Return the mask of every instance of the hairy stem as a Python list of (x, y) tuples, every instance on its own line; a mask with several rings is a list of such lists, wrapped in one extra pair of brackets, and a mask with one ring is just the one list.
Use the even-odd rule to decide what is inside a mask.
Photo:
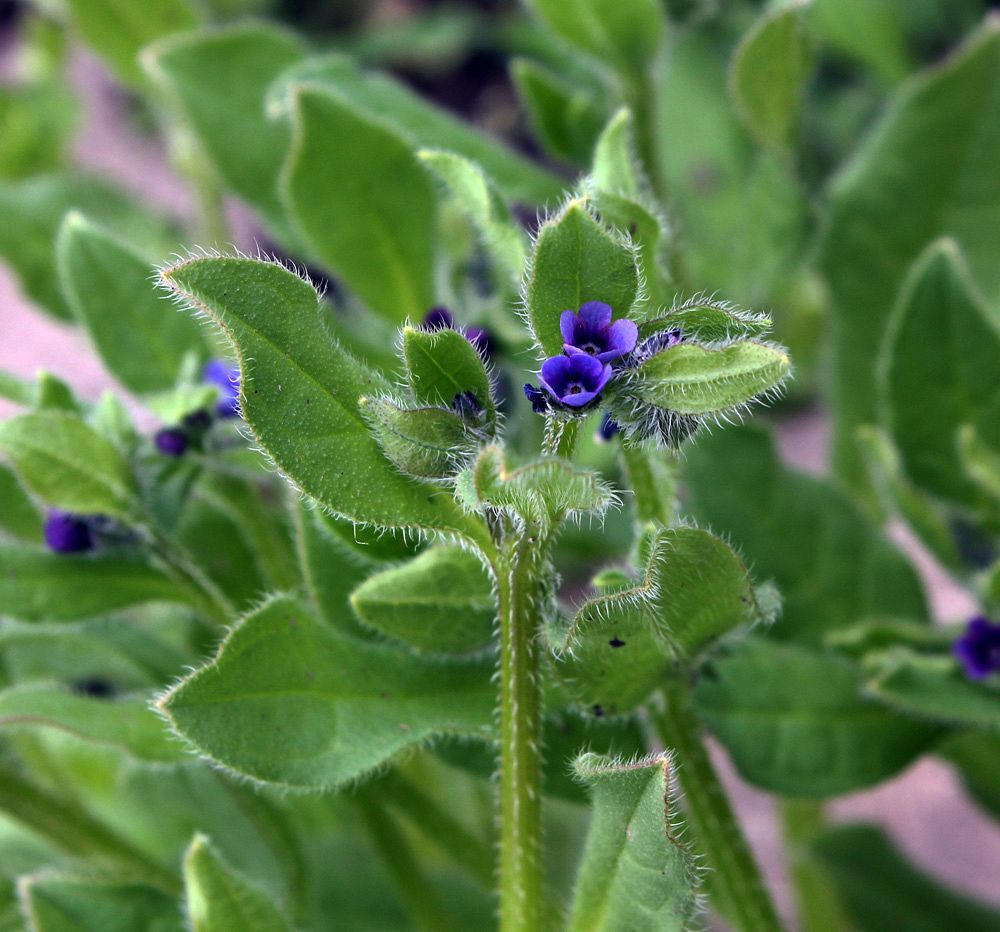
[(507, 548), (497, 567), (501, 637), (500, 834), (499, 893), (500, 932), (536, 932), (541, 926), (542, 898), (541, 856), (542, 702), (537, 638), (541, 617), (540, 569), (545, 565), (544, 546), (530, 532), (524, 532)]
[(561, 418), (549, 417), (547, 421), (542, 451), (546, 455), (554, 455), (567, 459), (571, 459), (575, 453), (581, 425), (581, 419), (566, 420)]
[(787, 864), (795, 896), (800, 929), (804, 932), (846, 932), (851, 927), (831, 882), (809, 851), (812, 842), (827, 827), (822, 803), (811, 800), (785, 800), (780, 802), (780, 816), (784, 835)]
[(700, 725), (692, 710), (687, 684), (681, 683), (665, 690), (665, 709), (657, 713), (656, 725), (665, 744), (677, 752), (678, 774), (695, 838), (709, 868), (708, 885), (713, 903), (739, 932), (779, 932), (782, 927), (759, 870), (702, 741)]

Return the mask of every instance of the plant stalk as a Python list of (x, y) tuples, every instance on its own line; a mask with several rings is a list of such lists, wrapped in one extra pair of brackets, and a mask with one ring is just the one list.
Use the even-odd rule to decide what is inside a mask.
[(681, 682), (666, 689), (664, 710), (656, 713), (655, 724), (664, 743), (676, 751), (678, 766), (677, 771), (696, 841), (710, 871), (708, 878), (709, 892), (714, 904), (739, 932), (780, 932), (782, 926), (758, 868), (702, 740), (700, 724), (692, 710), (687, 682)]
[(545, 545), (528, 531), (518, 535), (497, 566), (501, 638), (499, 911), (501, 932), (536, 932), (541, 928), (542, 896), (541, 837), (542, 758), (541, 739), (543, 709), (540, 677), (538, 635), (541, 618), (540, 570), (545, 564)]
[(677, 508), (677, 458), (675, 453), (657, 449), (623, 443), (620, 447), (629, 482), (629, 487), (633, 490), (636, 521), (641, 525), (652, 522), (668, 528), (673, 522)]

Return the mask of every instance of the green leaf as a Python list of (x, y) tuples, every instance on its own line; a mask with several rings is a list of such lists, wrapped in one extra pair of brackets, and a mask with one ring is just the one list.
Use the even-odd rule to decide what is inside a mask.
[(865, 64), (878, 74), (884, 82), (894, 83), (905, 77), (910, 69), (903, 11), (905, 7), (894, 3), (874, 2), (870, 0), (811, 0), (809, 11), (811, 21), (825, 45)]
[(239, 773), (263, 781), (296, 787), (331, 788), (356, 780), (387, 762), (397, 753), (441, 734), (490, 735), (495, 701), (490, 661), (448, 662), (420, 658), (397, 648), (364, 642), (320, 625), (299, 602), (278, 596), (251, 613), (226, 638), (216, 658), (169, 691), (159, 704), (179, 733), (213, 761)]
[(949, 735), (935, 750), (937, 754), (956, 768), (965, 788), (975, 801), (996, 819), (1000, 820), (1000, 785), (995, 778), (1000, 769), (1000, 736), (982, 731), (962, 730)]
[(643, 579), (638, 583), (612, 589), (583, 603), (569, 628), (553, 646), (557, 653), (556, 671), (582, 705), (614, 714), (631, 711), (670, 679), (677, 659), (689, 662), (725, 635), (764, 617), (745, 566), (725, 542), (706, 531), (691, 526), (656, 530), (646, 545), (648, 553)]
[(46, 411), (33, 414), (20, 415), (0, 423), (0, 448), (8, 454), (25, 485), (48, 505), (80, 514), (101, 514), (127, 520), (134, 517), (136, 489), (129, 465), (115, 447), (76, 417), (62, 412)]
[(457, 547), (436, 547), (426, 551), (407, 563), (371, 576), (351, 594), (351, 605), (363, 623), (420, 651), (449, 654), (462, 653), (483, 648), (491, 643), (497, 610), (490, 579), (477, 556)]
[(959, 456), (966, 474), (981, 489), (995, 500), (1000, 503), (1000, 453), (986, 444), (978, 434), (975, 426), (971, 424), (963, 424), (958, 433), (958, 446)]
[(698, 912), (698, 874), (693, 854), (677, 837), (679, 813), (671, 787), (673, 760), (668, 753), (628, 763), (587, 753), (575, 760), (574, 772), (591, 789), (594, 811), (580, 866), (567, 928), (572, 932), (664, 932), (689, 929)]
[(453, 152), (422, 148), (416, 155), (441, 182), (456, 206), (466, 214), (480, 237), (495, 268), (500, 288), (515, 291), (521, 280), (526, 253), (525, 236), (514, 220), (492, 181), (476, 163)]
[(233, 191), (255, 208), (275, 231), (288, 238), (287, 220), (278, 194), (278, 178), (291, 137), (287, 125), (267, 120), (264, 110), (265, 89), (285, 70), (303, 56), (299, 41), (273, 25), (250, 25), (187, 34), (156, 43), (143, 53), (142, 66), (163, 91), (195, 136), (202, 152), (191, 157), (204, 158)]
[(577, 199), (571, 201), (538, 232), (525, 291), (526, 312), (533, 333), (543, 356), (561, 355), (563, 343), (559, 325), (560, 314), (567, 309), (576, 310), (585, 302), (596, 300), (611, 305), (616, 319), (628, 316), (638, 296), (639, 280), (635, 249), (628, 240), (605, 229), (593, 216), (586, 200)]
[(947, 62), (905, 83), (877, 125), (830, 185), (830, 211), (822, 246), (821, 264), (828, 278), (834, 305), (836, 456), (839, 470), (851, 481), (859, 480), (860, 462), (853, 438), (856, 426), (876, 420), (875, 361), (888, 316), (908, 268), (931, 241), (943, 236), (954, 236), (967, 258), (974, 278), (990, 302), (1000, 297), (1000, 267), (995, 260), (995, 246), (1000, 232), (1000, 177), (994, 169), (1000, 153), (1000, 123), (995, 117), (1000, 85), (1000, 24), (991, 19)]
[(866, 694), (907, 715), (937, 723), (959, 725), (1000, 731), (1000, 691), (985, 684), (971, 681), (965, 677), (951, 656), (923, 657), (903, 648), (897, 648), (869, 662), (870, 673), (865, 688)]
[(601, 515), (619, 501), (616, 496), (594, 471), (578, 468), (559, 458), (546, 458), (512, 470), (508, 468), (502, 448), (491, 446), (483, 449), (474, 465), (459, 476), (458, 495), (470, 509), (479, 510), (489, 507), (501, 510), (538, 526), (546, 532), (552, 530), (567, 518), (590, 514)]
[(904, 859), (882, 831), (874, 826), (855, 824), (832, 829), (814, 842), (814, 850), (834, 879), (841, 898), (860, 932), (884, 932), (888, 929), (905, 929), (909, 932), (990, 932), (1000, 926), (1000, 913), (968, 899), (940, 884), (930, 876), (917, 870)]
[(305, 85), (294, 90), (292, 101), (293, 144), (284, 171), (284, 190), (289, 211), (314, 255), (343, 279), (371, 309), (397, 323), (408, 318), (421, 319), (434, 302), (434, 234), (436, 199), (430, 178), (419, 164), (409, 144), (391, 126), (360, 111), (337, 95)]
[(120, 0), (67, 0), (75, 28), (85, 42), (107, 62), (122, 81), (133, 86), (141, 85), (143, 77), (138, 61), (138, 53), (147, 44), (168, 34), (193, 28), (198, 24), (198, 17), (191, 0), (148, 0), (139, 6)]
[(174, 899), (160, 890), (137, 882), (76, 877), (67, 874), (46, 873), (22, 878), (17, 883), (23, 910), (33, 929), (39, 932), (135, 932), (138, 928), (150, 932), (182, 932), (184, 926)]
[(186, 353), (204, 358), (205, 346), (198, 323), (169, 304), (157, 291), (151, 278), (153, 263), (113, 237), (79, 213), (70, 212), (61, 226), (57, 242), (57, 261), (64, 295), (78, 318), (86, 327), (104, 363), (125, 388), (139, 394), (167, 390), (176, 384)]
[(592, 174), (584, 183), (590, 191), (597, 209), (604, 221), (622, 230), (628, 230), (639, 248), (643, 272), (651, 303), (655, 304), (666, 303), (673, 299), (675, 293), (669, 272), (667, 250), (669, 238), (668, 226), (657, 205), (649, 182), (644, 173), (635, 151), (633, 118), (629, 110), (623, 107), (608, 123), (597, 142), (594, 152)]
[(608, 107), (591, 89), (566, 82), (552, 72), (530, 59), (520, 58), (510, 64), (510, 73), (531, 125), (532, 130), (544, 149), (554, 157), (570, 164), (582, 167), (589, 164), (592, 151), (608, 116)]
[(367, 117), (383, 121), (409, 142), (412, 149), (431, 148), (451, 151), (479, 165), (507, 198), (534, 205), (558, 197), (564, 188), (560, 179), (529, 161), (502, 143), (427, 101), (384, 73), (362, 70), (355, 61), (343, 55), (332, 54), (312, 57), (287, 70), (269, 92), (268, 110), (278, 114), (289, 108), (289, 92), (304, 84), (333, 95)]
[(290, 932), (291, 927), (277, 907), (265, 893), (254, 886), (224, 862), (204, 835), (198, 834), (194, 839), (184, 856), (183, 869), (185, 884), (187, 914), (193, 932)]
[(723, 534), (744, 554), (759, 579), (773, 579), (783, 596), (782, 619), (769, 632), (775, 638), (821, 644), (825, 633), (878, 615), (926, 619), (927, 609), (920, 582), (911, 566), (847, 496), (830, 483), (781, 466), (768, 433), (758, 427), (744, 427), (703, 436), (687, 448), (683, 465), (691, 512), (698, 522)]
[(487, 413), (488, 423), (492, 426), (495, 422), (495, 406), (490, 379), (478, 350), (462, 333), (449, 328), (430, 331), (407, 327), (403, 329), (402, 355), (407, 378), (415, 401), (419, 404), (451, 406), (458, 395), (471, 392)]
[(699, 680), (695, 693), (696, 711), (727, 749), (741, 775), (759, 787), (791, 796), (828, 797), (867, 787), (896, 774), (927, 749), (939, 736), (939, 729), (893, 712), (861, 696), (863, 678), (861, 669), (846, 659), (791, 645), (750, 639), (712, 662)]
[(808, 0), (795, 0), (763, 15), (739, 43), (732, 58), (729, 74), (730, 90), (737, 110), (747, 127), (763, 145), (785, 150), (792, 145), (799, 118), (799, 112), (805, 88), (812, 71), (816, 46), (808, 24)]
[(898, 513), (910, 526), (934, 555), (944, 566), (964, 572), (963, 562), (956, 546), (954, 535), (944, 508), (937, 502), (914, 487), (903, 473), (898, 452), (882, 429), (866, 426), (858, 429), (857, 436), (871, 484), (883, 509), (888, 514)]
[(0, 181), (0, 216), (17, 218), (17, 222), (0, 225), (0, 256), (9, 263), (17, 276), (25, 295), (43, 309), (59, 319), (71, 320), (73, 315), (60, 290), (54, 246), (60, 223), (69, 210), (78, 209), (96, 221), (111, 226), (124, 241), (150, 247), (164, 254), (175, 248), (177, 241), (161, 219), (136, 205), (118, 189), (94, 176), (75, 173), (36, 176), (19, 182)]
[(155, 601), (195, 604), (197, 597), (141, 557), (120, 553), (82, 554), (55, 554), (40, 548), (17, 545), (0, 545), (0, 614), (27, 621), (68, 621), (93, 617), (127, 607)]
[(652, 0), (578, 0), (568, 3), (563, 0), (530, 0), (529, 5), (556, 35), (590, 54), (603, 65), (611, 64), (627, 76), (641, 76), (659, 49), (664, 36), (665, 19), (661, 3)]
[(282, 266), (247, 259), (198, 257), (162, 271), (162, 282), (196, 309), (212, 317), (234, 343), (241, 363), (241, 408), (247, 424), (278, 467), (304, 491), (333, 511), (352, 520), (388, 527), (467, 529), (469, 524), (448, 494), (402, 476), (383, 454), (357, 406), (359, 397), (388, 389), (383, 378), (362, 366), (331, 338), (325, 321), (328, 311), (312, 287)]
[(170, 735), (163, 722), (150, 708), (147, 695), (109, 699), (95, 699), (72, 693), (60, 687), (46, 684), (24, 684), (0, 691), (0, 729), (53, 729), (69, 733), (83, 740), (125, 751), (131, 757), (140, 762), (160, 764), (179, 762), (190, 758), (181, 743)]
[(18, 85), (5, 84), (0, 90), (0, 123), (5, 129), (0, 141), (0, 178), (22, 178), (60, 168), (66, 161), (68, 145), (77, 127), (77, 108), (75, 99), (61, 81), (49, 79)]
[[(884, 422), (898, 450), (903, 471), (918, 487), (956, 503), (973, 506), (982, 501), (982, 494), (963, 472), (956, 435), (960, 425), (969, 423), (988, 445), (1000, 447), (1000, 317), (987, 308), (976, 295), (954, 241), (940, 241), (928, 249), (915, 264), (906, 281), (887, 330), (880, 382)], [(932, 331), (935, 339), (926, 340)]]
[(639, 338), (643, 339), (664, 330), (679, 328), (685, 337), (703, 343), (726, 342), (764, 337), (772, 329), (772, 321), (769, 315), (741, 310), (725, 302), (713, 301), (701, 295), (678, 304), (659, 316), (639, 323)]
[(646, 403), (684, 415), (708, 415), (717, 414), (748, 404), (758, 396), (777, 390), (790, 371), (790, 362), (784, 349), (764, 343), (740, 342), (717, 348), (708, 348), (691, 343), (681, 343), (660, 352), (642, 364), (630, 378), (627, 390)]
[(475, 451), (477, 443), (462, 418), (453, 411), (437, 407), (411, 409), (403, 408), (389, 399), (361, 397), (358, 407), (369, 423), (385, 455), (401, 472), (418, 479), (441, 479), (453, 475)]
[(27, 542), (36, 543), (42, 540), (42, 518), (35, 505), (22, 487), (13, 471), (6, 464), (0, 463), (0, 530), (4, 534)]

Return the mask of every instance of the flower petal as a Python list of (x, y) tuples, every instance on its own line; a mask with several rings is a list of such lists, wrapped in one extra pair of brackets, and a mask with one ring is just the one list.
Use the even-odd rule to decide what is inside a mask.
[(636, 345), (638, 334), (638, 327), (633, 321), (623, 318), (614, 322), (609, 329), (607, 347), (608, 351), (614, 351), (620, 356), (632, 351)]
[(610, 325), (612, 317), (612, 309), (608, 304), (598, 301), (590, 301), (581, 305), (578, 316), (580, 321), (589, 329), (593, 331), (604, 330)]
[(560, 329), (564, 342), (568, 344), (574, 344), (576, 337), (576, 316), (574, 311), (568, 309), (563, 311), (560, 316)]

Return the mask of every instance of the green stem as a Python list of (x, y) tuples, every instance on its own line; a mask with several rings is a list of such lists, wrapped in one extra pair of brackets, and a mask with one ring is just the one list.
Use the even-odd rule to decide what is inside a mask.
[(545, 564), (545, 546), (530, 532), (523, 533), (497, 564), (501, 639), (500, 758), (500, 816), (499, 899), (501, 932), (536, 932), (541, 926), (542, 896), (541, 844), (542, 720), (543, 710), (537, 638), (541, 618), (540, 569)]
[(167, 571), (176, 581), (196, 595), (205, 614), (213, 620), (224, 625), (232, 624), (236, 617), (235, 609), (216, 584), (179, 550), (178, 545), (155, 530), (151, 530), (151, 549)]
[(623, 443), (621, 447), (622, 456), (630, 487), (634, 494), (635, 518), (641, 525), (652, 521), (667, 528), (673, 523), (677, 507), (677, 459), (675, 453), (648, 447)]
[(544, 455), (553, 455), (571, 460), (575, 453), (582, 421), (578, 418), (568, 419), (549, 417), (546, 424), (546, 428), (542, 451)]
[(89, 860), (98, 861), (132, 877), (137, 877), (172, 894), (180, 894), (181, 884), (176, 876), (82, 810), (78, 809), (27, 781), (14, 769), (7, 765), (0, 765), (0, 810), (70, 854)]
[(786, 800), (781, 800), (779, 809), (784, 836), (787, 864), (796, 902), (799, 925), (802, 932), (847, 932), (851, 926), (832, 884), (809, 850), (813, 840), (825, 830), (826, 822), (822, 803), (811, 800)]
[(710, 869), (708, 876), (709, 891), (715, 905), (740, 932), (779, 932), (782, 927), (759, 870), (709, 757), (701, 736), (701, 728), (692, 708), (687, 683), (681, 683), (666, 689), (664, 710), (657, 713), (656, 725), (665, 744), (676, 751), (679, 778), (695, 837)]
[(430, 886), (408, 840), (374, 794), (362, 790), (355, 799), (363, 819), (384, 863), (391, 873), (411, 915), (418, 928), (432, 932), (444, 932), (452, 927), (438, 898)]

